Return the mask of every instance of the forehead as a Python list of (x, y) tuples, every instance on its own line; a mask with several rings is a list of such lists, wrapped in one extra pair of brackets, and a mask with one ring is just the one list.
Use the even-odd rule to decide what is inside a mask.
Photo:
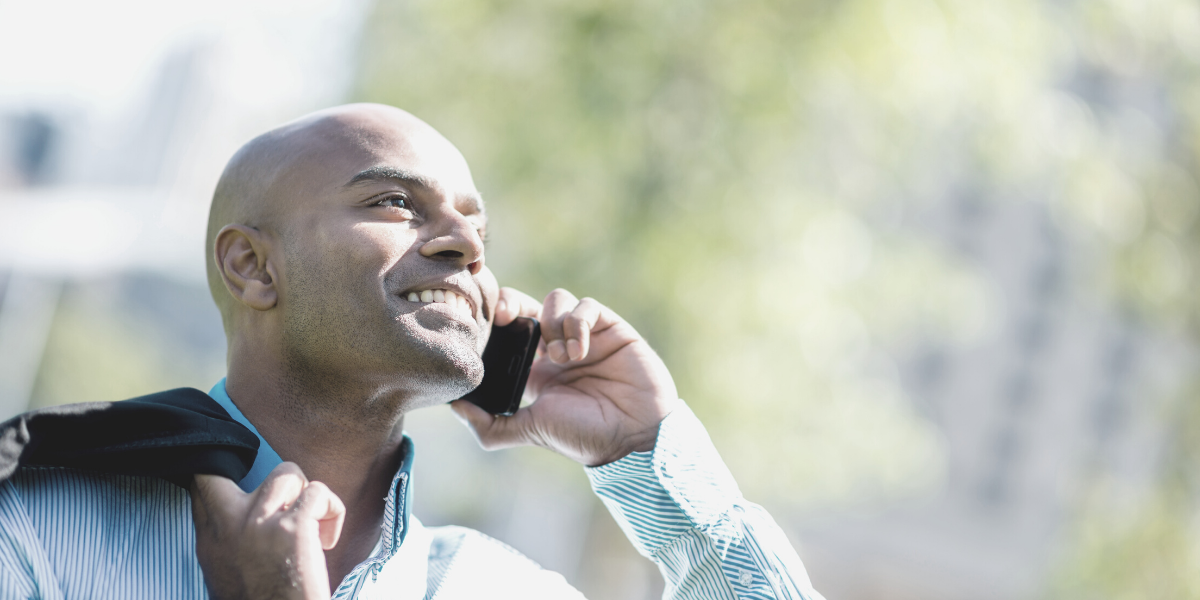
[(479, 198), (468, 165), (459, 151), (433, 128), (398, 109), (383, 110), (369, 109), (320, 119), (301, 132), (296, 142), (303, 144), (302, 156), (291, 169), (309, 190), (321, 190), (322, 195), (367, 187), (373, 184), (401, 183), (404, 178), (362, 177), (364, 173), (405, 175), (410, 183), (426, 187), (439, 195)]

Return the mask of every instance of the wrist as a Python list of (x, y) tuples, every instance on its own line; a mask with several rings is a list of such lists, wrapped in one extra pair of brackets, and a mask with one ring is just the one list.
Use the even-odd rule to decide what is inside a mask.
[(652, 452), (656, 446), (659, 433), (661, 426), (661, 421), (645, 431), (640, 437), (640, 441), (636, 439), (631, 443), (631, 449), (627, 451), (620, 457), (613, 460), (617, 460), (633, 452)]
[(585, 466), (592, 468), (601, 466), (618, 461), (635, 452), (652, 452), (656, 446), (662, 421), (640, 432), (626, 437), (621, 447), (615, 451), (596, 460), (587, 462)]

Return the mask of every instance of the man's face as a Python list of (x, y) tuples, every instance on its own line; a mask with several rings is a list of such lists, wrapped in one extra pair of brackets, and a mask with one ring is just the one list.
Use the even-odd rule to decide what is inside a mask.
[(327, 377), (330, 382), (354, 380), (409, 399), (405, 410), (455, 399), (479, 384), (482, 377), (482, 354), (498, 297), (498, 283), (484, 264), (482, 239), (486, 222), (483, 206), (464, 159), (452, 145), (426, 125), (385, 114), (346, 117), (347, 122), (332, 122), (324, 135), (312, 136), (315, 147), (271, 191), (280, 213), (279, 235), (284, 254), (278, 281), (286, 360), (309, 376)]

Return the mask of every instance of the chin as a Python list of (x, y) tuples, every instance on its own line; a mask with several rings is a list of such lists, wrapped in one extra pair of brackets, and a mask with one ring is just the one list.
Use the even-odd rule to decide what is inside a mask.
[(481, 384), (484, 373), (484, 367), (481, 358), (472, 352), (466, 361), (455, 365), (454, 374), (449, 377), (444, 386), (447, 391), (447, 401), (458, 399), (477, 388)]
[(484, 371), (481, 357), (475, 350), (473, 344), (435, 345), (421, 349), (422, 359), (408, 362), (401, 376), (408, 380), (405, 386), (416, 393), (413, 408), (443, 404), (460, 398), (479, 386), (482, 381)]
[(408, 408), (412, 409), (446, 403), (461, 397), (480, 385), (483, 375), (483, 362), (477, 346), (480, 342), (478, 329), (463, 323), (431, 315), (410, 315), (398, 318), (399, 331), (390, 341), (390, 350), (382, 350), (380, 355), (393, 357), (384, 368), (389, 371), (395, 388), (406, 390)]

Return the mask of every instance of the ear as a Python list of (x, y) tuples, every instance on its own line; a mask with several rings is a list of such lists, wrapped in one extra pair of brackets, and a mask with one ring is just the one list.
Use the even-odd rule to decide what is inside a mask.
[(229, 224), (220, 230), (215, 238), (214, 249), (216, 266), (230, 294), (244, 305), (259, 311), (269, 310), (277, 304), (278, 292), (275, 286), (276, 279), (274, 266), (268, 258), (267, 241), (259, 230), (239, 224)]

